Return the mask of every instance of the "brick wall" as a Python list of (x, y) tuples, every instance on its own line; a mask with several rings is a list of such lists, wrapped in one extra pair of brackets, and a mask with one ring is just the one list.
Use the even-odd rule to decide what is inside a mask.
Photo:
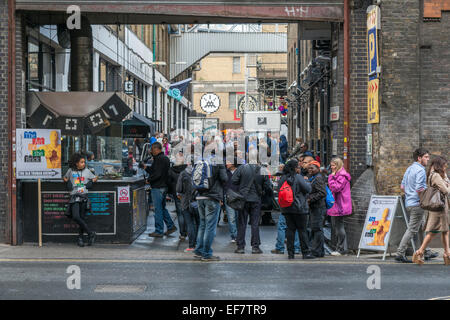
[(388, 1), (382, 3), (381, 10), (381, 40), (380, 53), (382, 70), (380, 82), (380, 123), (372, 127), (376, 136), (374, 140), (374, 162), (376, 185), (378, 194), (400, 194), (399, 186), (405, 169), (412, 163), (412, 151), (419, 146), (419, 126), (420, 122), (419, 113), (419, 64), (418, 57), (419, 31), (418, 24), (420, 12), (419, 2), (414, 0)]
[(367, 58), (366, 35), (366, 24), (367, 16), (366, 11), (371, 2), (366, 0), (361, 2), (361, 5), (352, 9), (350, 13), (350, 124), (350, 141), (349, 146), (350, 168), (350, 173), (354, 181), (366, 170), (366, 137), (367, 115)]
[(421, 122), (421, 142), (422, 146), (428, 149), (434, 155), (442, 155), (449, 159), (450, 153), (449, 149), (450, 139), (450, 45), (450, 12), (442, 12), (440, 20), (421, 22), (420, 61), (421, 66), (420, 73), (420, 102), (421, 110), (420, 114)]
[(6, 0), (0, 0), (0, 164), (1, 162), (0, 171), (0, 242), (4, 244), (7, 240), (6, 230), (7, 226), (7, 185), (8, 163), (8, 148), (9, 144), (8, 135), (8, 83), (8, 8)]

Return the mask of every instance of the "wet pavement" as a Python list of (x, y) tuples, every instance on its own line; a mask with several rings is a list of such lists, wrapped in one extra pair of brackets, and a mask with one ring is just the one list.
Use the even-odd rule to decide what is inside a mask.
[[(299, 254), (295, 260), (287, 260), (287, 254), (276, 255), (269, 252), (274, 248), (277, 231), (275, 226), (264, 226), (260, 227), (263, 254), (251, 254), (251, 247), (247, 245), (246, 254), (234, 254), (236, 245), (231, 243), (227, 225), (221, 220), (213, 246), (214, 254), (222, 257), (220, 262), (203, 262), (193, 259), (192, 254), (183, 252), (188, 245), (187, 241), (179, 241), (177, 232), (168, 237), (151, 239), (147, 234), (153, 231), (153, 214), (149, 218), (149, 229), (130, 245), (97, 244), (91, 247), (80, 248), (73, 244), (59, 244), (45, 243), (41, 249), (35, 243), (15, 247), (0, 245), (0, 299), (217, 299), (427, 299), (450, 296), (450, 267), (443, 265), (442, 256), (422, 266), (410, 264), (396, 264), (389, 255), (385, 261), (381, 260), (381, 254), (362, 255), (358, 260), (355, 255), (336, 257), (328, 256), (313, 260), (302, 260)], [(67, 280), (70, 275), (67, 271), (68, 266), (78, 266), (81, 274), (81, 288), (70, 290), (67, 286)], [(381, 290), (368, 290), (367, 281), (371, 275), (367, 269), (375, 265), (380, 268)], [(247, 239), (250, 240), (250, 228), (247, 228)], [(274, 213), (273, 218), (277, 220), (278, 214)]]

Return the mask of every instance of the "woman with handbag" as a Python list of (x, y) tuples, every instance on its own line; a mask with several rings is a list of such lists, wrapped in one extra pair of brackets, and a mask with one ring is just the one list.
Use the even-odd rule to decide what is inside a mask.
[[(437, 194), (437, 197), (431, 197), (421, 194), (421, 207), (428, 210), (428, 215), (425, 230), (427, 234), (421, 246), (414, 254), (412, 259), (414, 263), (420, 264), (424, 264), (424, 250), (435, 236), (440, 232), (444, 250), (444, 254), (443, 256), (445, 265), (450, 265), (449, 231), (449, 208), (450, 182), (446, 174), (448, 167), (448, 161), (444, 157), (438, 156), (432, 160), (427, 176), (427, 181), (429, 184), (429, 189), (425, 190), (428, 194)], [(433, 210), (429, 209), (433, 206)]]
[(84, 242), (83, 235), (85, 231), (88, 235), (88, 246), (91, 246), (95, 242), (96, 233), (89, 228), (85, 220), (86, 211), (90, 210), (90, 202), (88, 196), (88, 188), (92, 188), (92, 183), (97, 181), (97, 178), (86, 166), (85, 158), (79, 153), (74, 153), (69, 162), (69, 169), (63, 178), (64, 182), (68, 183), (68, 187), (71, 195), (67, 211), (67, 215), (75, 221), (79, 226), (79, 235), (77, 243), (79, 247), (84, 247)]

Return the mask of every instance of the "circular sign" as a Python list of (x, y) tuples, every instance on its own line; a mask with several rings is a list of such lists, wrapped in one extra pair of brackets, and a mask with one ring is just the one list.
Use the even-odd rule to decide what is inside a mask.
[(181, 97), (181, 91), (178, 89), (176, 88), (172, 90), (173, 97), (177, 99), (180, 99)]
[(128, 196), (128, 191), (126, 189), (122, 189), (120, 192), (120, 196), (124, 197)]
[(258, 111), (258, 104), (256, 98), (250, 95), (248, 95), (248, 106), (247, 110), (245, 110), (245, 96), (241, 97), (238, 103), (238, 112), (241, 113), (245, 111), (254, 111)]
[(219, 109), (220, 105), (220, 98), (215, 94), (211, 93), (207, 93), (202, 96), (200, 105), (202, 110), (206, 112), (207, 113), (211, 113), (215, 112)]

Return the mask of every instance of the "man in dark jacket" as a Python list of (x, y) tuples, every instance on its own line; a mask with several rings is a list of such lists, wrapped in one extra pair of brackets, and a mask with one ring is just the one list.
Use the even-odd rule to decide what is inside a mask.
[(217, 256), (213, 256), (213, 251), (211, 246), (216, 234), (217, 223), (220, 210), (220, 203), (223, 199), (223, 188), (228, 179), (224, 164), (214, 165), (214, 158), (209, 159), (205, 160), (211, 167), (210, 187), (206, 190), (198, 190), (198, 194), (196, 198), (198, 206), (199, 216), (199, 226), (197, 240), (197, 245), (194, 252), (194, 257), (203, 261), (217, 261), (221, 259)]
[(239, 193), (239, 186), (232, 184), (232, 177), (234, 173), (237, 169), (236, 161), (237, 162), (236, 158), (234, 163), (228, 162), (226, 164), (228, 180), (225, 186), (224, 191), (225, 198), (224, 196), (225, 203), (224, 203), (228, 220), (230, 234), (232, 243), (236, 243), (237, 233), (237, 227), (236, 223), (238, 211), (230, 207), (227, 200), (226, 194), (229, 189)]
[[(148, 180), (151, 187), (151, 195), (155, 210), (155, 231), (149, 234), (150, 237), (163, 237), (164, 235), (169, 235), (177, 230), (166, 208), (166, 196), (168, 192), (168, 184), (170, 161), (168, 157), (166, 157), (162, 151), (162, 146), (159, 142), (155, 142), (152, 146), (153, 163), (150, 167), (145, 164), (141, 164), (141, 166), (149, 175)], [(164, 229), (164, 222), (167, 226), (167, 231), (163, 235)]]
[(286, 217), (287, 229), (286, 234), (287, 238), (288, 258), (290, 259), (294, 259), (294, 244), (295, 232), (298, 231), (303, 259), (314, 259), (315, 257), (311, 255), (310, 243), (307, 232), (307, 225), (309, 210), (307, 200), (307, 195), (311, 190), (311, 186), (303, 177), (296, 173), (296, 170), (298, 166), (298, 161), (294, 159), (290, 159), (283, 168), (283, 174), (278, 184), (278, 194), (285, 181), (289, 184), (292, 189), (294, 200), (291, 206), (281, 208), (281, 212)]
[[(237, 226), (237, 248), (235, 253), (245, 254), (245, 236), (248, 219), (250, 215), (251, 231), (251, 238), (252, 254), (259, 254), (263, 252), (259, 247), (261, 243), (259, 232), (259, 224), (261, 209), (261, 198), (264, 188), (270, 188), (270, 182), (267, 175), (261, 172), (261, 166), (254, 164), (247, 164), (245, 165), (241, 165), (232, 176), (232, 183), (235, 185), (239, 185), (239, 191), (246, 199), (244, 209), (238, 213)], [(257, 155), (257, 151), (253, 149), (252, 153)], [(250, 158), (256, 158), (251, 155)]]
[(310, 208), (311, 248), (312, 255), (316, 257), (324, 257), (324, 242), (323, 225), (326, 213), (326, 180), (320, 172), (320, 163), (313, 161), (308, 164), (309, 180), (312, 189), (307, 198), (308, 204)]

